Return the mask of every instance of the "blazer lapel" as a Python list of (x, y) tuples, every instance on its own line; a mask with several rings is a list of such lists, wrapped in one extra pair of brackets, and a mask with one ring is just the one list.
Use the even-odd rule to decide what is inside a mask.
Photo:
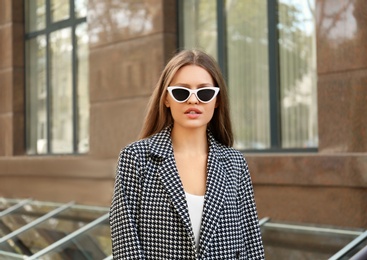
[[(151, 149), (152, 153), (156, 156), (160, 157), (161, 161), (158, 170), (158, 174), (161, 181), (173, 205), (180, 217), (184, 225), (186, 230), (190, 237), (194, 237), (192, 229), (185, 195), (183, 187), (180, 179), (178, 173), (173, 153), (173, 149), (170, 134), (172, 128), (168, 127), (167, 128), (153, 137), (152, 136)], [(192, 238), (193, 246), (195, 246), (193, 238)]]
[(226, 172), (223, 165), (225, 158), (224, 154), (221, 153), (219, 145), (215, 140), (213, 136), (209, 132), (210, 149), (209, 147), (207, 182), (206, 192), (204, 206), (201, 228), (200, 242), (200, 255), (204, 256), (209, 245), (212, 235), (215, 231), (220, 220), (221, 213), (226, 195)]
[(159, 170), (159, 176), (166, 191), (170, 197), (172, 203), (178, 213), (179, 214), (188, 234), (193, 238), (193, 231), (192, 231), (190, 219), (184, 192), (183, 187), (176, 168), (174, 157), (172, 156), (164, 160), (162, 165)]

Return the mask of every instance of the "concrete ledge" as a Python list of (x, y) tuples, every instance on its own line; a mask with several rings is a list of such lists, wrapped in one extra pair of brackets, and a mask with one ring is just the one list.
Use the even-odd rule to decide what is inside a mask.
[(348, 187), (363, 188), (367, 187), (367, 154), (363, 153), (347, 154), (321, 154), (316, 154), (249, 154), (244, 156), (248, 163), (253, 182), (256, 184), (281, 185), (298, 185), (317, 186), (340, 187)]
[(75, 178), (98, 179), (109, 179), (114, 178), (118, 154), (116, 154), (116, 160), (108, 159), (104, 160), (96, 159), (86, 156), (38, 156), (6, 157), (0, 158), (0, 178), (7, 177), (36, 177), (59, 178)]

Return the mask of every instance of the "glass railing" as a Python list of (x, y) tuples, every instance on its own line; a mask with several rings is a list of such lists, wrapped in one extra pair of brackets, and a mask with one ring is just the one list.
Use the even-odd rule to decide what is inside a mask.
[(347, 229), (343, 228), (317, 225), (295, 224), (274, 222), (267, 218), (260, 220), (261, 230), (265, 251), (266, 259), (327, 259), (331, 260), (344, 259), (349, 259), (361, 250), (367, 245), (367, 231), (360, 229)]
[[(47, 259), (53, 260), (64, 259), (93, 260), (112, 259), (112, 247), (108, 217), (109, 208), (78, 205), (72, 202), (66, 204), (38, 201), (30, 199), (20, 200), (0, 198), (0, 259)], [(266, 259), (328, 259), (332, 260), (343, 259), (349, 259), (367, 249), (367, 231), (363, 229), (351, 229), (329, 226), (282, 223), (265, 218), (260, 220), (261, 229), (265, 250)]]
[(76, 205), (72, 202), (66, 204), (62, 204), (30, 200), (8, 200), (0, 197), (0, 259), (86, 259), (90, 260), (111, 258), (112, 254), (110, 232), (108, 221), (108, 208), (104, 207), (96, 207)]

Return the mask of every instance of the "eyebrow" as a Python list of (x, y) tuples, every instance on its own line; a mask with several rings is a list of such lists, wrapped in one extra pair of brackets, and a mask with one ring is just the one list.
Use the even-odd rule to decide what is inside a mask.
[[(172, 86), (180, 86), (185, 87), (189, 87), (192, 85), (185, 83), (177, 83), (173, 84), (169, 84)], [(211, 86), (214, 86), (214, 84), (212, 83), (202, 83), (196, 86), (199, 88)]]

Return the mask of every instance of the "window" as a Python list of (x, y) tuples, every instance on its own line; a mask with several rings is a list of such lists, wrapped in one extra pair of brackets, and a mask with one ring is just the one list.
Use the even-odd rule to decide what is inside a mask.
[(217, 59), (227, 80), (235, 138), (235, 148), (243, 150), (291, 150), (309, 149), (314, 150), (318, 145), (317, 121), (316, 78), (316, 62), (314, 0), (307, 1), (285, 0), (229, 0), (225, 1), (217, 0), (180, 0), (179, 5), (179, 16), (180, 48), (198, 48), (206, 51)]
[(26, 48), (25, 46), (26, 66), (26, 146), (28, 154), (61, 154), (84, 153), (89, 150), (89, 110), (88, 77), (88, 39), (86, 17), (86, 0), (39, 0), (31, 1), (25, 0), (25, 6)]

